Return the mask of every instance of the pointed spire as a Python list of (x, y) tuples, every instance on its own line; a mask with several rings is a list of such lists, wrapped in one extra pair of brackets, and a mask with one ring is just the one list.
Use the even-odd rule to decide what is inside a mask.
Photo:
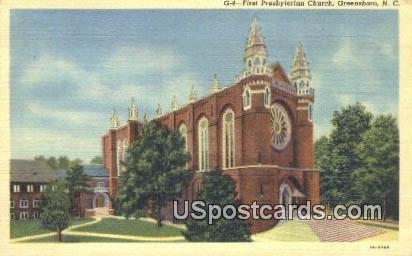
[(160, 117), (162, 114), (161, 106), (162, 105), (158, 104), (156, 110), (156, 117)]
[(119, 119), (115, 109), (114, 107), (111, 118), (111, 128), (114, 129), (118, 128), (119, 126)]
[(213, 94), (219, 91), (220, 89), (220, 87), (217, 79), (217, 75), (215, 72), (214, 76), (210, 89), (210, 94)]
[(171, 111), (173, 111), (177, 110), (177, 102), (176, 97), (177, 96), (173, 95), (173, 99), (171, 105)]
[(148, 123), (148, 119), (149, 121), (147, 113), (145, 112), (143, 116), (142, 123), (144, 124)]
[(189, 103), (194, 103), (197, 99), (197, 92), (194, 86), (195, 85), (192, 85), (189, 97)]
[(251, 22), (250, 29), (245, 51), (245, 55), (244, 59), (246, 67), (256, 66), (260, 66), (265, 65), (267, 55), (266, 46), (262, 35), (258, 26), (256, 17), (253, 17)]
[(306, 59), (306, 55), (304, 51), (303, 46), (301, 42), (299, 42), (296, 48), (295, 54), (292, 63), (290, 77), (292, 81), (301, 78), (311, 79), (311, 76), (309, 68), (309, 64), (307, 60)]
[(137, 107), (135, 102), (135, 98), (133, 97), (132, 96), (131, 103), (131, 104), (129, 108), (129, 119), (127, 120), (137, 120), (138, 116)]

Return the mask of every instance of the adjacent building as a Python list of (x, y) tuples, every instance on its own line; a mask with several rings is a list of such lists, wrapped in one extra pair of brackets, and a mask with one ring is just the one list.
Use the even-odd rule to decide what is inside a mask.
[[(212, 79), (209, 95), (198, 99), (196, 89), (192, 88), (187, 103), (179, 107), (174, 96), (169, 112), (163, 113), (159, 107), (153, 120), (159, 124), (181, 132), (186, 141), (186, 148), (192, 157), (187, 168), (196, 173), (190, 184), (183, 192), (183, 199), (194, 200), (202, 186), (202, 178), (205, 172), (215, 169), (222, 169), (235, 180), (238, 197), (242, 203), (249, 204), (256, 200), (259, 204), (287, 204), (309, 200), (313, 203), (319, 203), (319, 172), (313, 169), (313, 112), (314, 94), (308, 62), (301, 42), (297, 46), (290, 73), (286, 74), (283, 68), (278, 62), (269, 65), (266, 44), (254, 17), (251, 24), (245, 50), (243, 67), (231, 85), (221, 86), (216, 75)], [(110, 130), (102, 137), (103, 165), (109, 172), (109, 196), (115, 196), (118, 188), (118, 178), (124, 170), (122, 163), (125, 158), (127, 147), (138, 138), (141, 125), (149, 119), (146, 114), (139, 120), (136, 102), (132, 99), (126, 124), (120, 125), (117, 113), (113, 112)], [(275, 220), (250, 220), (252, 233), (267, 229), (276, 224)], [(171, 218), (170, 209), (164, 209), (165, 218)]]
[(42, 161), (28, 160), (19, 160), (11, 160), (10, 171), (11, 169), (10, 178), (10, 218), (22, 220), (27, 219), (35, 219), (39, 217), (40, 203), (47, 186), (53, 181), (57, 179), (55, 171), (48, 166), (46, 162)]

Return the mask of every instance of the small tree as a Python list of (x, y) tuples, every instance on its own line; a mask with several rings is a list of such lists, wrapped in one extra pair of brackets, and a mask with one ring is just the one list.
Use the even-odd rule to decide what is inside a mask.
[(75, 202), (76, 194), (78, 193), (90, 191), (87, 183), (90, 179), (90, 176), (84, 174), (83, 167), (80, 165), (75, 165), (71, 167), (66, 171), (66, 175), (64, 179), (65, 183), (66, 183), (69, 194), (70, 203), (71, 207), (75, 207)]
[[(187, 231), (183, 231), (183, 235), (190, 241), (228, 242), (241, 242), (250, 241), (250, 233), (246, 221), (236, 218), (229, 220), (222, 218), (215, 220), (212, 224), (208, 224), (208, 216), (201, 220), (190, 219), (187, 223)], [(235, 183), (230, 176), (222, 174), (222, 171), (218, 170), (206, 173), (204, 179), (204, 185), (202, 190), (199, 195), (198, 200), (203, 200), (206, 204), (206, 210), (209, 204), (214, 204), (219, 205), (223, 208), (225, 205), (230, 204), (237, 206), (239, 203), (236, 199)]]
[(141, 138), (133, 144), (128, 150), (125, 163), (126, 170), (120, 177), (119, 194), (118, 198), (121, 211), (126, 217), (143, 215), (147, 213), (156, 218), (159, 228), (162, 224), (161, 210), (169, 202), (179, 197), (181, 188), (187, 185), (191, 177), (191, 173), (185, 167), (189, 157), (185, 150), (185, 143), (184, 139), (178, 131), (171, 131), (165, 128), (158, 126), (155, 123), (151, 122), (146, 124), (142, 127)]
[(70, 218), (69, 211), (70, 204), (69, 199), (69, 193), (65, 183), (63, 181), (59, 181), (54, 183), (47, 187), (44, 200), (43, 200), (41, 208), (40, 220), (43, 227), (57, 232), (57, 237), (58, 241), (62, 242), (62, 231), (68, 227)]
[(102, 157), (100, 156), (95, 156), (94, 158), (90, 160), (90, 164), (102, 164)]

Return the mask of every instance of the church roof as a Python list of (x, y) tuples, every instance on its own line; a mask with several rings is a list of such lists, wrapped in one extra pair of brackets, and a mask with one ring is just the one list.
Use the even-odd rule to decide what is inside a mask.
[[(83, 173), (91, 177), (108, 177), (108, 171), (105, 169), (100, 165), (83, 165)], [(66, 174), (66, 170), (57, 170), (56, 172), (59, 178), (64, 178)]]

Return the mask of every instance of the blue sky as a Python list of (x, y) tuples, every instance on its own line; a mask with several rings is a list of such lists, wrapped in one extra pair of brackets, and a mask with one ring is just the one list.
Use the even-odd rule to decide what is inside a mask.
[(101, 155), (101, 137), (110, 126), (110, 117), (113, 107), (118, 110), (122, 124), (127, 118), (127, 110), (132, 96), (136, 97), (140, 117), (145, 111), (152, 117), (157, 103), (161, 103), (163, 110), (169, 109), (173, 94), (178, 94), (178, 104), (186, 103), (191, 85), (196, 85), (199, 95), (206, 95), (214, 73), (217, 73), (221, 85), (232, 84), (243, 66), (242, 58), (251, 18), (256, 15), (267, 45), (270, 62), (280, 62), (288, 74), (297, 42), (302, 41), (310, 66), (316, 94), (314, 116), (316, 138), (329, 132), (332, 113), (345, 105), (360, 101), (373, 113), (391, 113), (398, 116), (398, 11), (292, 10), (58, 10), (12, 10), (11, 17), (11, 148), (13, 158), (31, 158), (39, 154), (50, 156), (64, 155), (89, 161), (94, 155)]

